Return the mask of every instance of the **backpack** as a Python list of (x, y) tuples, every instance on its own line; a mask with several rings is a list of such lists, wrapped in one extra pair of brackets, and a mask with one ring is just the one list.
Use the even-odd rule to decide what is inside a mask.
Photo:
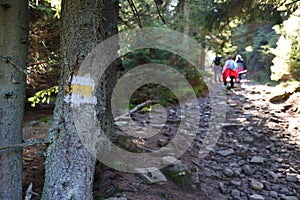
[(215, 65), (220, 65), (220, 62), (221, 58), (220, 57), (216, 57), (214, 60)]
[(228, 68), (232, 70), (235, 70), (235, 65), (233, 61), (232, 60)]

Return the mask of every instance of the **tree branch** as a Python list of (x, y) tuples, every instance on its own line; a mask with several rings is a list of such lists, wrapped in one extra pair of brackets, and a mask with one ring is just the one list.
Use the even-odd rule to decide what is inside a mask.
[(129, 113), (126, 113), (115, 118), (114, 120), (117, 121), (121, 118), (131, 114), (144, 107), (151, 104), (157, 103), (160, 101), (154, 100), (147, 100), (147, 101), (140, 104), (136, 106), (136, 107), (129, 111)]
[(165, 20), (162, 15), (160, 11), (159, 6), (157, 1), (153, 1), (155, 2), (157, 11), (159, 16), (163, 23), (164, 24), (166, 24)]
[(142, 25), (140, 17), (136, 7), (133, 1), (131, 0), (127, 0), (132, 11), (134, 15), (137, 20), (139, 27), (142, 28)]
[(31, 140), (25, 140), (23, 143), (17, 144), (8, 145), (4, 146), (0, 146), (0, 151), (3, 150), (10, 149), (14, 149), (26, 147), (32, 146), (38, 144), (47, 144), (49, 143), (48, 138), (39, 138), (41, 139)]

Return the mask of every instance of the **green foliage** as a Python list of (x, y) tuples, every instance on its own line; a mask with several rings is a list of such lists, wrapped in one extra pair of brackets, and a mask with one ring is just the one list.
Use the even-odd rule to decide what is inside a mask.
[(275, 27), (276, 32), (281, 35), (277, 43), (277, 47), (272, 52), (277, 56), (273, 60), (273, 64), (275, 64), (271, 67), (272, 73), (272, 77), (271, 75), (272, 80), (282, 80), (286, 81), (294, 78), (300, 82), (300, 44), (299, 40), (300, 34), (300, 9), (298, 9), (280, 26)]
[[(196, 95), (203, 94), (207, 89), (198, 70), (189, 63), (184, 59), (170, 52), (158, 49), (141, 49), (129, 53), (122, 57), (122, 60), (124, 65), (125, 71), (132, 69), (136, 66), (148, 63), (154, 63), (163, 64), (174, 68), (183, 75), (193, 88)], [(148, 84), (140, 88), (133, 94), (131, 99), (131, 103), (135, 105), (145, 101), (149, 99), (153, 100), (157, 100), (163, 105), (177, 103), (177, 98), (173, 92), (167, 88), (161, 85), (152, 84)], [(156, 72), (158, 77), (163, 77), (162, 83), (167, 77), (171, 77), (173, 73), (164, 71), (162, 72)], [(187, 94), (189, 88), (178, 88), (177, 92), (183, 97)]]
[(34, 107), (35, 107), (36, 104), (40, 103), (40, 102), (49, 104), (51, 99), (51, 97), (53, 94), (57, 94), (58, 92), (58, 86), (53, 86), (55, 87), (52, 87), (48, 89), (42, 90), (34, 94), (36, 95), (27, 99), (29, 100), (27, 101), (31, 102), (31, 106)]
[(270, 81), (270, 67), (272, 64), (272, 60), (274, 57), (271, 50), (272, 48), (276, 47), (276, 43), (278, 39), (278, 36), (272, 28), (274, 23), (266, 23), (261, 21), (254, 24), (249, 24), (241, 25), (237, 28), (235, 32), (231, 39), (233, 43), (237, 48), (236, 53), (242, 55), (246, 63), (248, 71), (248, 75), (255, 81), (262, 82), (266, 82)]
[(60, 18), (61, 2), (61, 0), (30, 0), (29, 2), (30, 6), (34, 8), (39, 11), (46, 13), (49, 16), (56, 18)]

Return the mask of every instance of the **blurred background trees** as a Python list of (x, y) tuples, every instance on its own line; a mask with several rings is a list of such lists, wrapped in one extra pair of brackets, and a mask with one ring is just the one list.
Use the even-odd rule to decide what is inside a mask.
[[(250, 78), (255, 81), (262, 82), (299, 80), (299, 22), (299, 0), (286, 1), (280, 0), (264, 1), (244, 0), (246, 1), (230, 0), (223, 1), (213, 0), (204, 1), (190, 0), (119, 0), (119, 7), (118, 30), (122, 31), (134, 28), (153, 26), (173, 29), (188, 35), (194, 39), (205, 49), (205, 53), (209, 55), (211, 59), (201, 63), (197, 66), (203, 69), (204, 65), (209, 65), (215, 53), (224, 57), (228, 54), (241, 54), (246, 61)], [(32, 104), (40, 102), (50, 102), (51, 98), (57, 91), (60, 69), (58, 64), (59, 56), (59, 44), (60, 4), (61, 0), (30, 0), (30, 48), (28, 56), (28, 70), (30, 74), (27, 78), (28, 97), (36, 96), (30, 99)], [(126, 70), (149, 61), (168, 64), (184, 71), (188, 74), (195, 73), (187, 63), (182, 63), (179, 57), (169, 52), (162, 52), (158, 49), (144, 50), (146, 49), (133, 52), (122, 58), (123, 65), (120, 69)]]

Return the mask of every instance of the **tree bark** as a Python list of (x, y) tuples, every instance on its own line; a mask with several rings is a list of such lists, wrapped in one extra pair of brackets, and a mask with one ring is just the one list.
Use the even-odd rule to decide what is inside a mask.
[[(4, 1), (0, 0), (0, 146), (7, 146), (22, 143), (22, 124), (24, 108), (25, 90), (25, 79), (27, 48), (28, 26), (28, 0), (18, 0)], [(15, 200), (22, 199), (22, 150), (21, 146), (16, 148), (10, 148), (0, 151), (0, 199), (13, 199)]]
[[(53, 124), (49, 134), (49, 139), (51, 142), (48, 148), (46, 162), (46, 175), (42, 199), (93, 199), (92, 193), (95, 159), (83, 145), (80, 140), (72, 116), (72, 108), (70, 104), (64, 101), (69, 92), (67, 88), (71, 83), (73, 75), (78, 71), (83, 60), (100, 42), (117, 33), (118, 1), (106, 0), (64, 0), (62, 3), (61, 40), (61, 50), (62, 58), (61, 62), (62, 70), (60, 89), (57, 99), (54, 115)], [(110, 131), (112, 127), (112, 121), (108, 113), (105, 108), (109, 107), (110, 101), (108, 101), (110, 91), (113, 86), (116, 74), (116, 67), (111, 67), (102, 78), (100, 86), (97, 91), (97, 98), (101, 103), (97, 105), (97, 116), (107, 122), (106, 131)], [(117, 48), (115, 48), (115, 53), (117, 52)]]

